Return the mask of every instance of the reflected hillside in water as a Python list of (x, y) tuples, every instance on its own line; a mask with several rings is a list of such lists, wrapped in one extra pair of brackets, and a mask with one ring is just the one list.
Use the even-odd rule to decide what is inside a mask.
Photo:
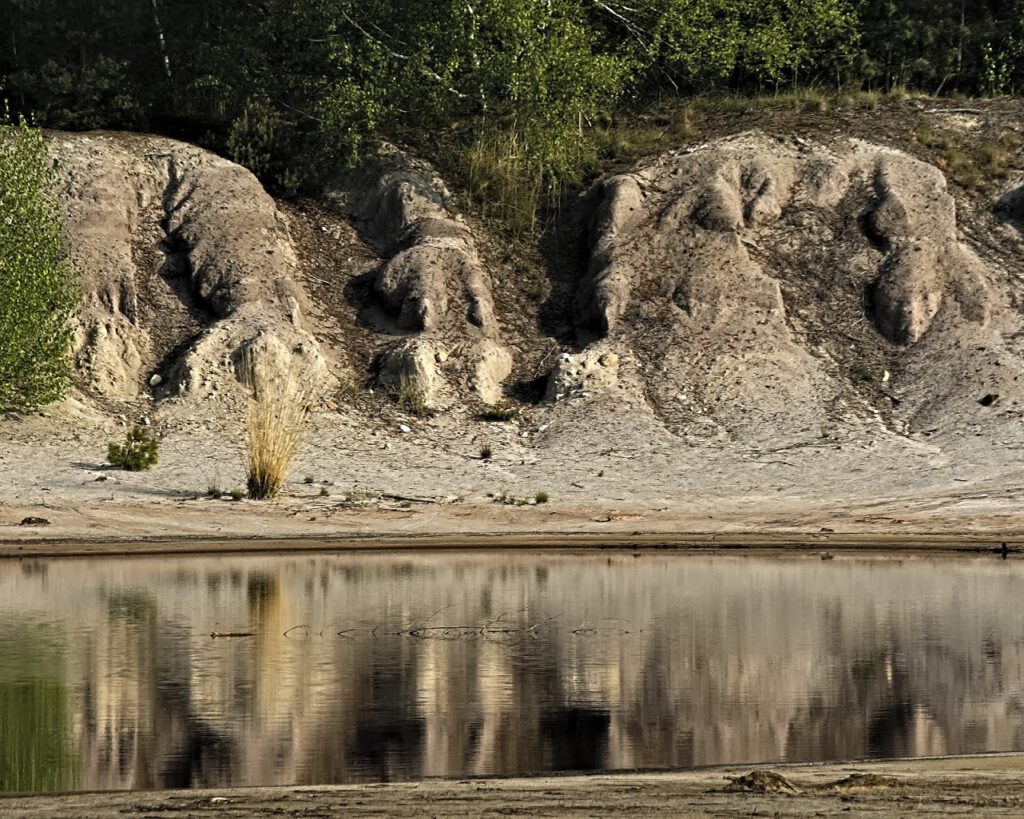
[[(981, 560), (699, 556), (522, 556), (450, 554), (30, 561), (0, 564), (0, 790), (108, 789), (323, 783), (552, 771), (948, 754), (1024, 749), (1024, 608), (1017, 605), (1024, 573), (1015, 563)], [(253, 632), (254, 636), (212, 639), (211, 632)]]

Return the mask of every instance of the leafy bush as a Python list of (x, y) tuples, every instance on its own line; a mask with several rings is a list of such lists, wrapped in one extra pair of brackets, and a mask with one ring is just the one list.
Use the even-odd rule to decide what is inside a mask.
[(294, 162), (295, 167), (288, 167), (284, 157), (295, 156), (294, 146), (299, 139), (293, 127), (264, 101), (254, 100), (249, 102), (238, 118), (233, 123), (227, 139), (227, 150), (232, 159), (246, 167), (275, 189), (287, 195), (295, 195), (312, 172), (302, 163)]
[(74, 272), (64, 248), (62, 216), (55, 192), (56, 170), (47, 155), (46, 142), (41, 132), (22, 121), (18, 126), (0, 125), (0, 407), (29, 408), (52, 401), (62, 396), (69, 382), (69, 319), (78, 301)]
[(108, 447), (107, 461), (112, 465), (130, 471), (139, 471), (147, 469), (156, 464), (158, 459), (158, 442), (146, 428), (137, 426), (128, 432), (124, 444), (110, 443)]

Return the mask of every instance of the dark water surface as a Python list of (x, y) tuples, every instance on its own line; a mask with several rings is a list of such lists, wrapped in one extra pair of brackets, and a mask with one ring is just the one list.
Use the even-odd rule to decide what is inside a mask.
[[(272, 556), (0, 561), (0, 791), (332, 783), (531, 772), (948, 754), (1024, 750), (1024, 564), (975, 559), (784, 556), (433, 554), (418, 555)], [(211, 638), (211, 632), (254, 632), (252, 636)]]

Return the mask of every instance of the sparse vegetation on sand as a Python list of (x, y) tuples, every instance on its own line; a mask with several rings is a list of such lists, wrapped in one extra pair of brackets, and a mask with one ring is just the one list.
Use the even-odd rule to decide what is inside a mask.
[(400, 408), (409, 413), (418, 417), (422, 417), (428, 414), (429, 409), (426, 395), (415, 380), (403, 374), (399, 379), (394, 392), (394, 397)]
[(504, 406), (498, 406), (488, 407), (482, 411), (477, 416), (479, 420), (489, 422), (506, 422), (517, 418), (519, 414), (518, 408), (506, 405)]

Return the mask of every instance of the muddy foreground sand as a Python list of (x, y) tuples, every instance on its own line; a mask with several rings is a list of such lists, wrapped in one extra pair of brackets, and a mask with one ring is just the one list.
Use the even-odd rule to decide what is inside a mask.
[(750, 788), (729, 779), (746, 776), (751, 768), (721, 768), (687, 772), (447, 781), (326, 787), (250, 788), (223, 790), (105, 793), (27, 797), (0, 797), (0, 814), (10, 819), (61, 816), (67, 819), (100, 819), (130, 815), (167, 817), (240, 816), (476, 816), (500, 815), (589, 817), (594, 816), (782, 816), (917, 815), (1021, 816), (1024, 810), (1024, 756), (1010, 755), (926, 760), (773, 767), (770, 774), (754, 777)]

